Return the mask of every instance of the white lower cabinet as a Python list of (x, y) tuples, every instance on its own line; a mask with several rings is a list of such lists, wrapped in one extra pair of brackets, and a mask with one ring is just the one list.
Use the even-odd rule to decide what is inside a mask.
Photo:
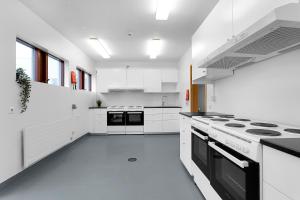
[(191, 175), (192, 175), (192, 171), (191, 164), (192, 160), (191, 155), (191, 118), (181, 115), (180, 118), (180, 158), (182, 162), (190, 174)]
[(92, 122), (92, 126), (91, 133), (96, 134), (100, 134), (107, 133), (107, 110), (105, 109), (93, 109), (95, 110), (90, 110), (91, 114)]
[(281, 193), (272, 186), (267, 183), (264, 182), (263, 185), (263, 200), (291, 200), (283, 194)]
[[(299, 158), (283, 152), (269, 147), (267, 146), (263, 146), (263, 175), (264, 189), (263, 193), (264, 199), (262, 200), (296, 200), (300, 199), (300, 192), (299, 188), (300, 172), (299, 173), (300, 165), (300, 160)], [(277, 193), (279, 195), (274, 195)]]
[(179, 116), (180, 108), (145, 108), (144, 111), (144, 131), (147, 135), (152, 133), (157, 134), (174, 133), (179, 132)]

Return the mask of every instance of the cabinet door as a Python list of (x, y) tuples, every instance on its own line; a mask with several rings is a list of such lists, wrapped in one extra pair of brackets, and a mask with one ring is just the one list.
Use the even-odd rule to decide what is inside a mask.
[(97, 115), (96, 113), (94, 120), (94, 129), (93, 133), (107, 133), (107, 116), (105, 115)]
[(264, 1), (259, 0), (243, 1), (238, 0), (234, 0), (234, 29), (235, 35), (239, 34), (248, 28), (252, 25), (259, 20), (264, 17), (274, 9), (289, 3), (299, 3), (299, 0), (262, 0)]
[(127, 86), (130, 87), (138, 88), (142, 88), (144, 84), (143, 79), (143, 72), (142, 70), (134, 69), (128, 69), (127, 72)]
[(164, 69), (160, 72), (162, 73), (161, 77), (162, 75), (162, 82), (169, 83), (177, 83), (178, 81), (178, 70), (176, 69)]
[(155, 70), (147, 69), (145, 70), (144, 71), (144, 89), (145, 93), (160, 93), (162, 90), (161, 74), (160, 70)]
[(105, 69), (99, 69), (101, 70), (97, 70), (97, 91), (101, 93), (106, 93), (108, 92), (109, 84), (110, 86), (112, 79), (111, 81), (109, 70)]
[(119, 69), (112, 69), (108, 71), (109, 79), (112, 79), (109, 82), (111, 87), (115, 87), (124, 86), (126, 85), (126, 70), (121, 68)]
[(153, 133), (157, 134), (158, 133), (162, 133), (162, 122), (160, 119), (159, 121), (157, 120), (155, 121), (145, 121), (144, 130), (145, 133)]
[(233, 34), (232, 29), (232, 1), (224, 0), (219, 0), (217, 4), (208, 16), (195, 33), (192, 38), (192, 59), (193, 67), (199, 67), (206, 59), (211, 53), (226, 43), (228, 39), (232, 38)]
[(179, 120), (164, 120), (163, 123), (163, 132), (168, 133), (175, 133), (180, 131), (179, 124)]

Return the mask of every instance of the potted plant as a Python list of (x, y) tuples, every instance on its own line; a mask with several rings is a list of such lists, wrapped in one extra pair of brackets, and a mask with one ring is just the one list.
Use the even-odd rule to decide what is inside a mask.
[(24, 69), (20, 68), (19, 67), (16, 71), (16, 81), (19, 86), (21, 90), (19, 96), (20, 96), (21, 106), (21, 113), (24, 113), (27, 109), (28, 106), (27, 105), (29, 101), (31, 90), (31, 81), (29, 76), (25, 73)]
[(102, 102), (99, 98), (96, 102), (98, 107), (101, 107), (102, 103)]

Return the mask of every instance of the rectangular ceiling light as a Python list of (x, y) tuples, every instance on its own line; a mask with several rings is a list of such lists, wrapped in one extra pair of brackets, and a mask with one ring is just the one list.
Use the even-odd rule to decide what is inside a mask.
[(156, 59), (159, 54), (161, 53), (162, 45), (162, 41), (159, 39), (153, 39), (149, 41), (148, 48), (148, 53), (150, 57), (150, 59)]
[(157, 0), (156, 15), (156, 20), (168, 20), (169, 15), (171, 8), (170, 0)]
[(110, 55), (109, 51), (108, 51), (100, 40), (96, 38), (90, 38), (90, 44), (96, 51), (98, 53), (105, 59), (111, 58), (110, 57)]

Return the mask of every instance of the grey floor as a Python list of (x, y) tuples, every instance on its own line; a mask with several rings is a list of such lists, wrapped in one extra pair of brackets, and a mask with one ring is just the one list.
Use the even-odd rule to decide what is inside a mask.
[[(104, 200), (203, 200), (203, 197), (185, 170), (179, 159), (179, 135), (146, 135), (134, 136), (128, 135), (126, 136), (86, 136), (74, 144), (52, 155), (26, 171), (23, 174), (0, 190), (0, 199), (9, 200), (87, 200), (91, 199)], [(139, 161), (132, 163), (126, 161), (130, 157), (136, 157)]]

